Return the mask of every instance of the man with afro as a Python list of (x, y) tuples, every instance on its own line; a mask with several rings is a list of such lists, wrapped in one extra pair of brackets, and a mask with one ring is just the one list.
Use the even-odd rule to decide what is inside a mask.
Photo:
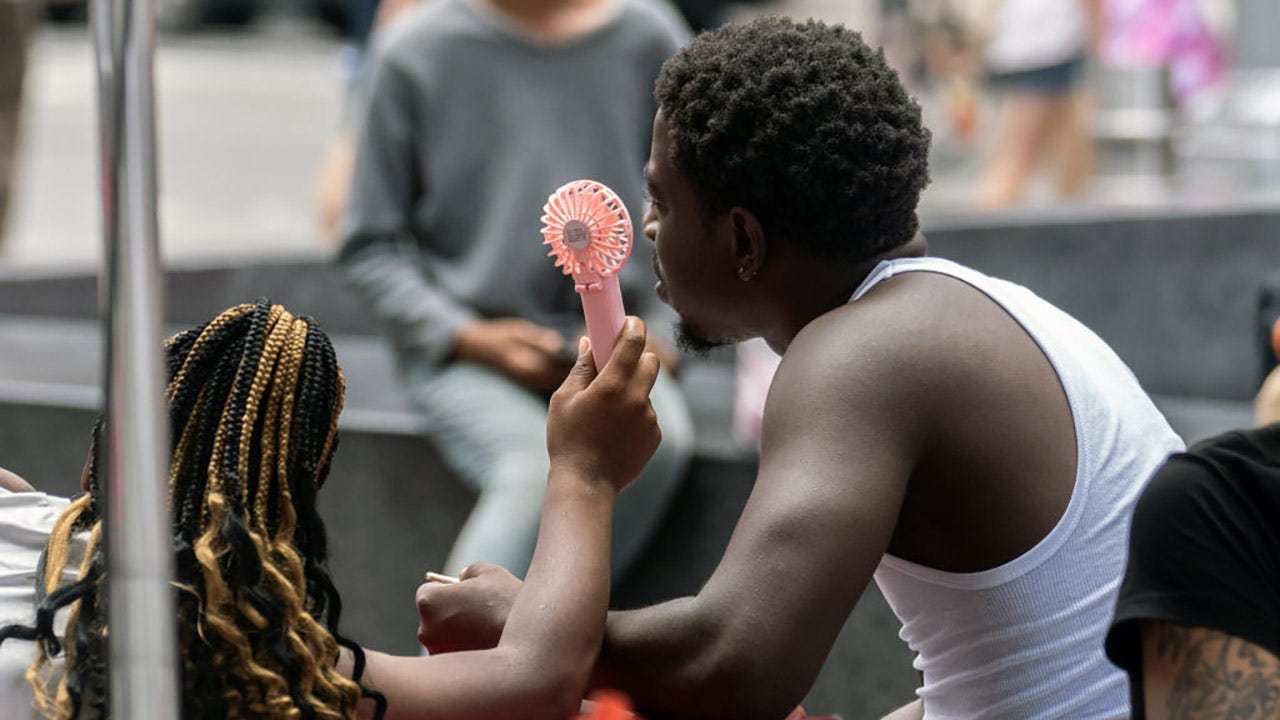
[[(639, 610), (611, 613), (594, 683), (628, 692), (646, 716), (778, 720), (803, 700), (853, 607), (873, 578), (900, 619), (923, 683), (901, 716), (998, 719), (1119, 718), (1129, 714), (1125, 677), (1104, 658), (1103, 641), (1123, 570), (1132, 503), (1155, 469), (1182, 444), (1119, 358), (1087, 328), (1024, 288), (928, 255), (915, 213), (927, 180), (928, 129), (884, 57), (843, 26), (768, 18), (702, 35), (664, 65), (655, 89), (659, 107), (647, 171), (652, 202), (643, 223), (655, 247), (656, 293), (678, 312), (683, 345), (696, 350), (761, 336), (783, 357), (765, 404), (759, 476), (719, 566), (698, 594)], [(498, 632), (491, 619), (515, 584), (501, 570), (481, 568), (466, 581), (420, 598), (424, 642), (455, 647), (492, 642)]]

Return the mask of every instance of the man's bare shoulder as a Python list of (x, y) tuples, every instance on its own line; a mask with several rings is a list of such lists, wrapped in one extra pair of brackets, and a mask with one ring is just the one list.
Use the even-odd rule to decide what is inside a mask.
[(867, 296), (834, 309), (815, 319), (798, 334), (785, 354), (778, 375), (795, 374), (812, 381), (818, 380), (848, 389), (862, 388), (867, 392), (881, 391), (891, 393), (946, 372), (945, 356), (948, 338), (956, 330), (939, 314), (932, 286), (935, 282), (923, 272), (893, 278)]
[(826, 425), (872, 433), (886, 442), (892, 433), (917, 434), (929, 416), (931, 399), (946, 386), (947, 366), (941, 359), (945, 344), (933, 335), (940, 323), (921, 299), (897, 292), (883, 293), (835, 309), (812, 321), (791, 342), (778, 369), (765, 409), (765, 438), (797, 432), (811, 433)]

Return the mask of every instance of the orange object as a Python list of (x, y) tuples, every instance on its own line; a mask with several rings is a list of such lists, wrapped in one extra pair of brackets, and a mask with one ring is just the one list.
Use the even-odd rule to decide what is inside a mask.
[(1279, 361), (1280, 359), (1280, 318), (1277, 318), (1276, 322), (1273, 326), (1271, 340), (1272, 350)]
[(579, 720), (642, 720), (633, 713), (633, 706), (627, 697), (620, 692), (611, 690), (601, 690), (592, 694), (589, 698), (592, 707), (589, 714), (579, 716)]

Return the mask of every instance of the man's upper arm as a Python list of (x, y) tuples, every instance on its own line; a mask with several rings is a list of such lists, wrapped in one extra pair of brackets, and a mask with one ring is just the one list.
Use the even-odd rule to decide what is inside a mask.
[[(1136, 717), (1165, 718), (1280, 717), (1280, 687), (1277, 683), (1275, 647), (1266, 643), (1277, 636), (1275, 567), (1265, 559), (1274, 556), (1275, 522), (1255, 499), (1248, 475), (1223, 474), (1217, 464), (1206, 459), (1218, 446), (1233, 447), (1239, 441), (1234, 434), (1225, 436), (1170, 459), (1146, 486), (1133, 514), (1128, 565), (1105, 648), (1110, 658), (1129, 673)], [(1260, 714), (1251, 714), (1249, 702), (1263, 707), (1271, 706)]]
[(749, 672), (767, 674), (759, 680), (798, 702), (812, 682), (851, 610), (864, 590), (889, 543), (895, 527), (917, 449), (917, 407), (911, 397), (911, 369), (873, 349), (850, 347), (825, 333), (806, 333), (791, 346), (770, 390), (763, 425), (761, 465), (757, 482), (721, 563), (697, 600), (728, 613), (728, 626), (720, 636), (733, 647), (735, 659), (747, 655), (756, 659)]
[(1147, 720), (1265, 720), (1280, 717), (1280, 659), (1264, 648), (1234, 636), (1204, 627), (1188, 627), (1164, 621), (1146, 621), (1142, 628), (1142, 696)]

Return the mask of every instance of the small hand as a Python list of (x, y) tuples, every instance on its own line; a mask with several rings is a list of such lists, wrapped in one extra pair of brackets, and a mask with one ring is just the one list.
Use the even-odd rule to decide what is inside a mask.
[(510, 610), (522, 583), (504, 568), (486, 563), (476, 563), (464, 569), (457, 584), (425, 583), (419, 587), (416, 594), (416, 602), (420, 619), (418, 641), (433, 654), (491, 648), (497, 646)]
[(560, 333), (520, 318), (499, 318), (488, 320), (477, 320), (463, 327), (455, 339), (454, 357), (458, 360), (473, 362), (491, 368), (526, 388), (538, 391), (552, 390), (563, 381), (571, 365), (558, 355), (564, 343)]
[(662, 436), (648, 395), (657, 379), (659, 363), (656, 355), (644, 351), (646, 336), (644, 322), (630, 316), (624, 325), (611, 357), (603, 372), (597, 375), (588, 340), (584, 337), (580, 343), (578, 359), (568, 377), (551, 398), (548, 415), (547, 442), (553, 476), (560, 470), (589, 481), (605, 479), (617, 490), (621, 490), (638, 476), (658, 446)]

